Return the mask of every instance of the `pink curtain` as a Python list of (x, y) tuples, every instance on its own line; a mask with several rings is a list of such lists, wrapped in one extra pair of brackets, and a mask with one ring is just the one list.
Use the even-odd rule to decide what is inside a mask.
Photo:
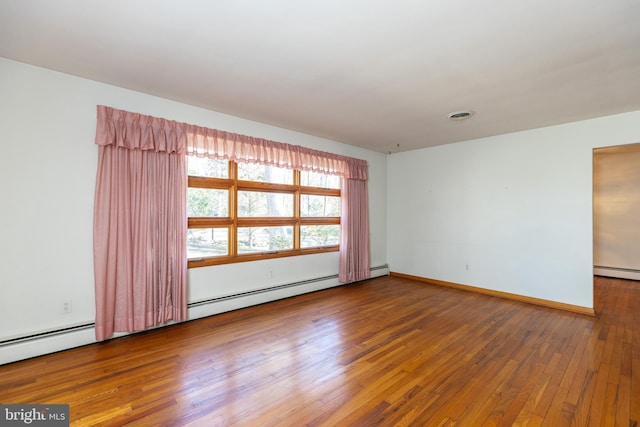
[(176, 123), (99, 106), (96, 139), (99, 150), (94, 212), (94, 260), (96, 315), (96, 339), (100, 341), (108, 338), (118, 331), (138, 331), (173, 320), (182, 321), (187, 319), (186, 204), (187, 175), (186, 170), (186, 140), (176, 131)]
[(367, 183), (366, 179), (350, 178), (342, 178), (342, 188), (341, 195), (342, 200), (339, 269), (339, 279), (342, 283), (363, 280), (370, 277), (370, 257)]

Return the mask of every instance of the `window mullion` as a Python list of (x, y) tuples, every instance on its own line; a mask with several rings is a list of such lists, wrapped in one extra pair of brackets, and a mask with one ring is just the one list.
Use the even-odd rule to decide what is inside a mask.
[(229, 161), (229, 177), (233, 183), (229, 193), (229, 215), (232, 220), (232, 224), (228, 231), (229, 233), (229, 255), (233, 257), (238, 255), (237, 246), (238, 222), (238, 199), (237, 195), (238, 189), (238, 172), (237, 163), (234, 161)]
[(293, 250), (299, 250), (301, 246), (301, 234), (300, 223), (301, 211), (300, 206), (301, 190), (300, 192), (301, 184), (301, 175), (300, 170), (294, 170), (294, 185), (296, 188), (294, 195), (293, 207), (294, 209), (294, 217), (295, 221), (293, 231)]
[(276, 193), (293, 193), (297, 190), (296, 186), (288, 184), (278, 184), (259, 182), (237, 180), (237, 186), (238, 190), (243, 191), (275, 192)]
[(188, 186), (194, 188), (200, 188), (223, 189), (228, 189), (233, 183), (231, 179), (204, 177), (188, 176)]
[(330, 196), (341, 197), (341, 189), (332, 189), (320, 188), (316, 187), (300, 186), (299, 190), (304, 194), (324, 196)]

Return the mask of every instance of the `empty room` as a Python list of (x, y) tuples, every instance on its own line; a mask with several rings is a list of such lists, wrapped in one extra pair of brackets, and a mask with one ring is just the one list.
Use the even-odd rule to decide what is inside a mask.
[(85, 1), (7, 0), (0, 2), (0, 207), (0, 425), (147, 426), (526, 426), (636, 426), (640, 419), (640, 172), (640, 3), (634, 0), (509, 2), (329, 1)]

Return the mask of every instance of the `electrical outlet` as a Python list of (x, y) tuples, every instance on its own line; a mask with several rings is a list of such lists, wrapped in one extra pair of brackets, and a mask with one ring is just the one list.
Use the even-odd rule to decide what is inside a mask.
[(470, 269), (470, 268), (469, 264), (466, 264), (466, 271), (469, 271)]
[(72, 312), (72, 301), (70, 298), (69, 300), (65, 300), (62, 302), (61, 309), (61, 313), (64, 314), (68, 314)]

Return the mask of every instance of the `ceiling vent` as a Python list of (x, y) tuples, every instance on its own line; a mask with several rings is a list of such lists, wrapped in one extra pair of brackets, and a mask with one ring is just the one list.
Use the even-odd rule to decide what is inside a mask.
[(466, 110), (464, 111), (460, 111), (449, 113), (448, 117), (452, 120), (457, 121), (461, 121), (469, 118), (475, 114), (476, 113), (470, 110)]

